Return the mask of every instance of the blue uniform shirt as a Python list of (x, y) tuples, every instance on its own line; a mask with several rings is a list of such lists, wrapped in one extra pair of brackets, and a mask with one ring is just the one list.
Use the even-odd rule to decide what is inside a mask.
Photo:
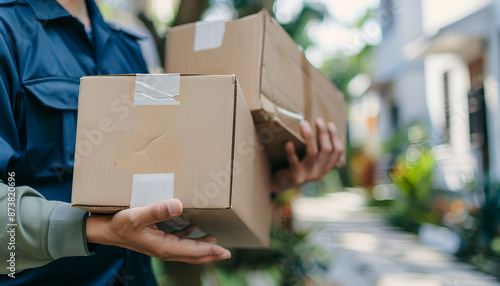
[[(7, 171), (16, 173), (16, 184), (32, 186), (49, 200), (70, 201), (76, 132), (77, 108), (80, 78), (87, 75), (108, 74), (147, 73), (147, 69), (135, 37), (105, 23), (94, 2), (89, 0), (87, 6), (92, 24), (92, 36), (88, 37), (83, 25), (54, 0), (0, 0), (0, 179), (6, 179)], [(0, 275), (0, 284), (45, 285), (155, 285), (147, 256), (116, 247), (98, 246), (96, 254), (88, 257), (62, 258), (39, 268), (26, 270), (16, 275), (16, 279)]]

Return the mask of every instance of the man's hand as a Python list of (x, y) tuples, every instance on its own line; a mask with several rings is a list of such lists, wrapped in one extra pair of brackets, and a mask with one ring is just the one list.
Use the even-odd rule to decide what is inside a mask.
[(299, 160), (292, 142), (287, 142), (285, 146), (289, 167), (277, 171), (272, 179), (271, 188), (271, 192), (278, 192), (293, 187), (298, 186), (306, 182), (311, 181), (319, 180), (333, 168), (337, 165), (340, 157), (344, 151), (344, 147), (339, 138), (335, 125), (331, 121), (327, 124), (321, 119), (317, 118), (316, 123), (319, 146), (316, 139), (313, 134), (311, 126), (307, 121), (303, 123), (301, 127), (303, 136), (306, 140), (306, 153), (303, 159)]
[(113, 245), (125, 248), (148, 255), (153, 256), (166, 261), (179, 261), (197, 264), (211, 262), (231, 258), (231, 252), (215, 244), (215, 238), (210, 235), (197, 239), (182, 239), (197, 228), (194, 226), (189, 227), (185, 230), (171, 234), (167, 234), (157, 228), (155, 223), (163, 221), (179, 216), (182, 212), (182, 205), (180, 201), (176, 199), (170, 199), (148, 206), (129, 209), (121, 211), (111, 216), (92, 216), (88, 217), (86, 226), (87, 240), (90, 243)]

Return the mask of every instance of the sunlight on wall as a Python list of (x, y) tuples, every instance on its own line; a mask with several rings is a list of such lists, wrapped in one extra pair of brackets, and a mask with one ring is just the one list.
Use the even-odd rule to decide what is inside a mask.
[(430, 35), (437, 33), (441, 28), (458, 20), (468, 15), (490, 3), (492, 0), (476, 0), (472, 1), (468, 0), (422, 0), (423, 18), (423, 25), (424, 31)]

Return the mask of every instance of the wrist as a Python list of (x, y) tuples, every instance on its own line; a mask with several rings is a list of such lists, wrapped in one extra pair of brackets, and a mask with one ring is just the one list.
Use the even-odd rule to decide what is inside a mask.
[(92, 215), (87, 218), (86, 227), (86, 234), (87, 242), (90, 243), (113, 245), (112, 241), (109, 237), (109, 232), (108, 223), (111, 216)]

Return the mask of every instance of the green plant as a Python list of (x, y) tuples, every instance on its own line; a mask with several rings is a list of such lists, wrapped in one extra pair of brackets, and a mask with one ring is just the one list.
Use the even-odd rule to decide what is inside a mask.
[(241, 281), (243, 276), (247, 276), (249, 272), (254, 271), (265, 273), (274, 280), (275, 285), (302, 285), (304, 279), (314, 273), (326, 271), (327, 267), (331, 261), (333, 256), (328, 250), (321, 246), (309, 242), (309, 233), (299, 233), (293, 230), (291, 223), (292, 215), (290, 207), (290, 201), (299, 192), (296, 190), (291, 190), (278, 195), (274, 200), (276, 213), (274, 216), (274, 220), (271, 231), (271, 247), (267, 250), (250, 250), (238, 249), (233, 251), (233, 257), (230, 263), (218, 263), (215, 273), (220, 285), (245, 285), (243, 284), (233, 284), (223, 281)]
[(500, 262), (500, 185), (493, 187), (484, 186), (484, 192), (480, 192), (482, 198), (482, 202), (479, 208), (470, 207), (468, 213), (461, 226), (461, 236), (462, 244), (457, 256), (462, 259), (472, 264), (481, 270), (500, 278), (500, 270), (499, 266)]
[(426, 143), (425, 127), (421, 124), (414, 124), (408, 130), (408, 146), (404, 152), (398, 156), (394, 165), (389, 174), (391, 181), (398, 189), (398, 197), (391, 205), (389, 209), (389, 220), (394, 224), (410, 231), (416, 232), (420, 224), (425, 222), (438, 224), (440, 221), (440, 215), (435, 212), (432, 207), (433, 195), (432, 180), (435, 161), (429, 148)]

